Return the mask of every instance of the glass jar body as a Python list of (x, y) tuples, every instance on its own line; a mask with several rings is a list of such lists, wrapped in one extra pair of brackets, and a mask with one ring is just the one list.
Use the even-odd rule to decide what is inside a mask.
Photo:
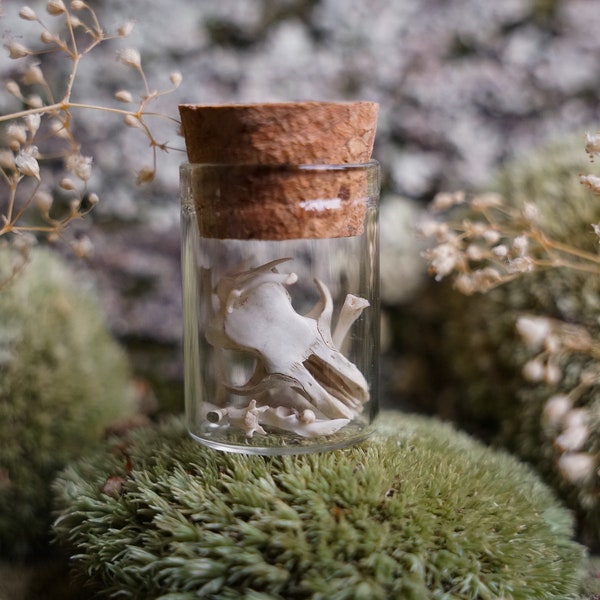
[(219, 450), (261, 454), (293, 454), (339, 448), (362, 440), (369, 435), (378, 404), (379, 334), (378, 165), (375, 161), (361, 165), (259, 166), (203, 165), (185, 164), (181, 166), (182, 255), (186, 418), (191, 436), (197, 440)]

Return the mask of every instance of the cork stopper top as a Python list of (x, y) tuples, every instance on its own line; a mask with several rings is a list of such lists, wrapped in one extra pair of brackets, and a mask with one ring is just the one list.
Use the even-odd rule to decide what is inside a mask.
[(286, 102), (280, 103), (214, 105), (180, 105), (179, 109), (189, 162), (197, 164), (250, 164), (259, 165), (294, 164), (298, 165), (331, 164), (355, 164), (368, 162), (371, 157), (377, 124), (378, 104), (373, 102)]
[(223, 105), (179, 105), (189, 164), (182, 167), (186, 177), (183, 188), (193, 203), (201, 236), (210, 238), (276, 240), (305, 238), (328, 238), (359, 235), (363, 232), (373, 171), (370, 161), (376, 129), (378, 104), (370, 102), (299, 102)]

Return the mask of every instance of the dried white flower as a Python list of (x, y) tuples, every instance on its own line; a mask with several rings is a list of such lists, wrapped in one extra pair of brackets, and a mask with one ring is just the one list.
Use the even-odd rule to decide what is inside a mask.
[(70, 7), (72, 11), (78, 11), (82, 10), (86, 8), (86, 3), (81, 0), (72, 0), (70, 4)]
[(57, 137), (62, 138), (69, 139), (69, 133), (62, 121), (58, 119), (54, 119), (50, 124), (49, 128), (53, 135)]
[(69, 178), (65, 177), (66, 178), (62, 178), (59, 182), (59, 187), (60, 187), (65, 190), (70, 191), (74, 190), (76, 186), (75, 185), (73, 181)]
[(600, 194), (600, 177), (592, 175), (580, 175), (580, 183), (587, 187), (595, 194)]
[(561, 346), (560, 336), (555, 334), (550, 334), (545, 338), (544, 346), (545, 350), (551, 354), (556, 354), (559, 350)]
[(14, 150), (18, 150), (20, 146), (27, 142), (27, 128), (21, 124), (11, 123), (7, 128), (6, 133), (6, 137), (10, 148)]
[(133, 102), (133, 98), (132, 94), (128, 91), (126, 90), (120, 90), (115, 93), (115, 98), (119, 101), (125, 103), (131, 103)]
[(25, 123), (26, 127), (32, 136), (37, 132), (40, 126), (41, 122), (41, 118), (40, 114), (34, 113), (36, 114), (32, 114), (26, 115), (23, 119)]
[(548, 399), (543, 410), (543, 421), (548, 425), (556, 429), (562, 428), (563, 420), (572, 407), (572, 401), (569, 396), (562, 394), (556, 394)]
[(525, 202), (522, 211), (522, 215), (525, 220), (530, 223), (536, 223), (539, 219), (540, 214), (539, 209), (534, 203), (530, 202)]
[(486, 292), (499, 284), (502, 280), (502, 277), (499, 271), (492, 267), (486, 267), (484, 268), (473, 271), (472, 276), (473, 285), (474, 285), (477, 292)]
[(562, 451), (576, 452), (582, 449), (587, 441), (589, 436), (589, 430), (587, 426), (578, 426), (574, 427), (570, 427), (563, 431), (555, 440), (556, 446)]
[(92, 164), (93, 158), (78, 154), (68, 155), (65, 161), (65, 165), (67, 169), (75, 174), (81, 181), (88, 181), (91, 176)]
[(7, 149), (0, 148), (0, 168), (10, 170), (14, 170), (16, 167), (14, 153)]
[(40, 40), (45, 44), (52, 44), (57, 43), (61, 40), (58, 37), (46, 30), (42, 32), (40, 36)]
[(486, 255), (485, 250), (476, 244), (470, 244), (466, 250), (466, 254), (469, 260), (474, 261), (480, 261), (484, 259)]
[(33, 177), (39, 181), (40, 179), (40, 168), (36, 157), (38, 150), (36, 146), (30, 146), (25, 148), (19, 152), (15, 159), (15, 163), (20, 173), (24, 175)]
[(438, 281), (453, 271), (453, 270), (460, 261), (460, 253), (455, 244), (451, 243), (444, 243), (435, 247), (428, 252), (428, 256), (433, 273), (435, 273), (435, 279)]
[(118, 35), (121, 37), (126, 37), (130, 35), (134, 27), (134, 21), (130, 21), (119, 27), (118, 31)]
[(42, 98), (37, 94), (31, 94), (26, 98), (26, 102), (29, 107), (32, 108), (40, 108), (44, 105)]
[(508, 273), (527, 273), (533, 271), (535, 266), (533, 261), (530, 257), (525, 256), (521, 257), (518, 257), (509, 261), (507, 267)]
[(455, 279), (454, 283), (454, 287), (461, 293), (465, 295), (471, 295), (477, 291), (471, 274), (465, 273), (460, 273)]
[(125, 65), (137, 69), (141, 69), (141, 58), (139, 53), (136, 49), (129, 48), (119, 51), (117, 56), (119, 61)]
[(180, 71), (175, 71), (171, 73), (169, 78), (172, 84), (177, 87), (181, 84), (183, 77)]
[(139, 119), (133, 114), (128, 114), (124, 117), (123, 121), (126, 126), (134, 128), (139, 127)]
[(9, 94), (10, 94), (18, 98), (22, 98), (22, 95), (20, 87), (16, 81), (12, 80), (8, 80), (5, 87)]
[(596, 459), (591, 454), (584, 452), (578, 452), (572, 453), (566, 452), (558, 459), (558, 468), (560, 473), (564, 479), (571, 483), (576, 484), (592, 476), (596, 469)]
[(418, 233), (425, 237), (436, 237), (438, 241), (445, 241), (449, 232), (449, 227), (447, 223), (428, 218), (422, 218), (417, 227)]
[(500, 241), (501, 237), (500, 232), (493, 228), (487, 227), (483, 233), (482, 236), (486, 243), (492, 245), (496, 244)]
[(522, 257), (526, 255), (529, 245), (529, 241), (526, 235), (521, 235), (516, 237), (513, 241), (512, 248), (517, 255)]
[(544, 380), (545, 374), (545, 364), (541, 360), (537, 359), (533, 359), (526, 362), (522, 370), (523, 377), (528, 381), (535, 382), (539, 382)]
[(496, 257), (500, 258), (504, 258), (508, 256), (508, 247), (503, 244), (499, 244), (501, 245), (494, 246), (491, 251)]
[(46, 6), (46, 9), (49, 14), (56, 16), (62, 14), (66, 12), (66, 8), (62, 0), (49, 0)]
[(45, 84), (45, 79), (43, 73), (38, 64), (33, 63), (28, 65), (27, 69), (26, 69), (21, 78), (22, 83), (26, 85), (32, 85)]
[(588, 411), (584, 408), (574, 408), (566, 413), (563, 420), (563, 427), (566, 429), (587, 426), (589, 421), (589, 415)]
[(18, 236), (16, 236), (13, 242), (13, 246), (22, 254), (20, 255), (26, 256), (31, 248), (36, 245), (37, 241), (34, 235), (28, 232), (20, 232)]
[(28, 6), (23, 6), (19, 12), (19, 17), (25, 20), (33, 21), (37, 21), (37, 16), (34, 10)]
[(522, 316), (517, 319), (516, 328), (517, 331), (527, 346), (534, 349), (540, 348), (545, 342), (551, 331), (551, 324), (549, 320), (543, 317)]
[(22, 58), (31, 54), (31, 52), (28, 48), (21, 44), (13, 41), (9, 43), (8, 42), (7, 47), (9, 51), (9, 58), (15, 59)]
[(594, 155), (600, 155), (600, 132), (593, 134), (588, 132), (586, 135), (586, 141), (585, 150), (590, 156), (593, 161)]
[(467, 235), (474, 237), (478, 237), (483, 236), (488, 228), (487, 224), (478, 221), (474, 222), (468, 219), (462, 221), (462, 225)]
[(549, 385), (555, 385), (561, 381), (563, 375), (561, 370), (558, 365), (552, 363), (548, 363), (545, 369), (544, 382)]

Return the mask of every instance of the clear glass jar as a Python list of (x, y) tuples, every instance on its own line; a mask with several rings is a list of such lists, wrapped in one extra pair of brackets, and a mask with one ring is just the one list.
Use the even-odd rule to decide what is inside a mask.
[(272, 455), (311, 452), (338, 448), (361, 441), (370, 434), (378, 403), (379, 335), (378, 162), (353, 165), (281, 165), (269, 166), (185, 164), (181, 166), (182, 254), (186, 416), (191, 436), (204, 444), (225, 451)]

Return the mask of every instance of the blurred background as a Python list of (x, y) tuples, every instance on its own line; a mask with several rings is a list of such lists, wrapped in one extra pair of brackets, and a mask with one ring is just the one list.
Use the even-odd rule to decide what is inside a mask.
[[(131, 20), (136, 24), (129, 39), (106, 43), (83, 60), (73, 100), (114, 104), (113, 93), (124, 88), (139, 94), (143, 87), (135, 72), (114, 60), (117, 49), (133, 47), (139, 50), (151, 89), (168, 89), (170, 72), (181, 71), (184, 81), (176, 93), (163, 97), (154, 109), (177, 118), (177, 103), (218, 103), (299, 100), (368, 100), (380, 102), (380, 119), (374, 155), (383, 169), (382, 220), (382, 300), (387, 314), (410, 302), (419, 291), (425, 269), (411, 227), (417, 213), (438, 190), (483, 189), (503, 163), (564, 136), (580, 136), (582, 157), (584, 133), (600, 125), (600, 12), (594, 0), (365, 0), (90, 0), (102, 24), (110, 31)], [(157, 138), (179, 149), (159, 156), (158, 175), (152, 184), (135, 186), (135, 172), (152, 160), (145, 137), (104, 114), (89, 111), (75, 115), (75, 131), (83, 142), (82, 154), (94, 156), (94, 174), (89, 186), (102, 198), (92, 217), (73, 226), (88, 235), (94, 244), (94, 255), (76, 265), (92, 273), (112, 331), (128, 349), (137, 376), (171, 409), (183, 409), (179, 251), (178, 166), (185, 158), (175, 122), (156, 120)], [(40, 32), (34, 24), (19, 19), (20, 1), (3, 0), (0, 25), (4, 38), (35, 46)], [(44, 57), (45, 71), (60, 82), (68, 66)], [(395, 355), (403, 352), (387, 340), (387, 379), (393, 378)], [(19, 61), (0, 60), (1, 78), (13, 77)], [(45, 2), (27, 2), (51, 25), (53, 17), (45, 14)]]

